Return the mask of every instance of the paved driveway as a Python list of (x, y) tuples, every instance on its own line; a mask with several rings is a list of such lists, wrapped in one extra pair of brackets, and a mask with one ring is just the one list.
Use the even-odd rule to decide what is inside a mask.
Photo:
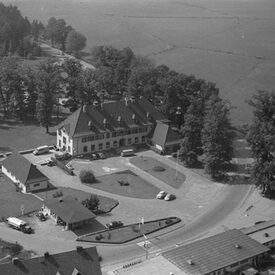
[[(96, 176), (108, 174), (128, 169), (132, 171), (142, 178), (161, 189), (177, 195), (177, 199), (173, 201), (168, 202), (161, 200), (154, 199), (150, 200), (129, 198), (96, 189), (92, 187), (81, 184), (79, 180), (78, 176), (69, 176), (57, 167), (39, 166), (39, 168), (45, 175), (49, 177), (55, 186), (69, 187), (81, 190), (90, 193), (111, 197), (119, 201), (119, 206), (114, 209), (107, 215), (98, 217), (98, 220), (104, 224), (112, 220), (122, 220), (125, 224), (138, 222), (139, 218), (144, 216), (145, 220), (149, 220), (171, 216), (178, 216), (186, 223), (190, 222), (193, 218), (203, 212), (209, 203), (220, 197), (224, 190), (225, 186), (217, 183), (212, 182), (179, 165), (178, 170), (186, 175), (186, 180), (177, 190), (140, 169), (130, 163), (129, 158), (118, 157), (114, 157), (103, 160), (88, 161), (82, 160), (74, 160), (70, 162), (75, 168), (76, 173), (82, 168), (89, 168), (93, 170)], [(166, 157), (157, 154), (151, 151), (138, 153), (138, 155), (144, 155), (155, 158), (174, 168), (176, 164)], [(31, 161), (36, 163), (50, 156), (34, 156), (30, 154), (25, 156)]]

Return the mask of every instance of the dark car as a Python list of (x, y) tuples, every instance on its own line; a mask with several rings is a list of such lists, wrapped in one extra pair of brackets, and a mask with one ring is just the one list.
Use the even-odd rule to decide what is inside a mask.
[(108, 229), (113, 229), (118, 228), (123, 226), (123, 223), (120, 221), (112, 221), (111, 223), (107, 223), (106, 226)]
[(98, 154), (99, 158), (102, 159), (106, 159), (106, 155), (102, 152), (101, 152), (99, 153)]
[(46, 218), (44, 214), (40, 212), (36, 214), (36, 215), (40, 221), (46, 221)]

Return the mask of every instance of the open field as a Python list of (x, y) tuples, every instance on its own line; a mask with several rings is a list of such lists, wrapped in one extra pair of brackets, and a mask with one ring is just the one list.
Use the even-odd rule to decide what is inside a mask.
[(14, 151), (25, 150), (35, 148), (44, 144), (50, 145), (56, 143), (56, 138), (54, 135), (46, 134), (45, 132), (45, 128), (34, 125), (30, 125), (20, 124), (9, 121), (10, 122), (0, 120), (0, 153)]
[(76, 29), (83, 33), (87, 38), (86, 52), (96, 45), (109, 44), (119, 48), (129, 46), (133, 48), (136, 53), (146, 55), (154, 59), (157, 64), (166, 64), (176, 70), (215, 82), (220, 89), (223, 98), (228, 99), (236, 108), (232, 110), (232, 118), (235, 123), (250, 122), (252, 114), (251, 110), (245, 102), (254, 93), (259, 89), (266, 90), (273, 89), (275, 82), (274, 74), (275, 70), (274, 48), (275, 20), (275, 4), (273, 0), (177, 0), (88, 0), (42, 0), (2, 0), (6, 4), (16, 4), (24, 15), (28, 16), (31, 20), (35, 18), (46, 22), (49, 17), (63, 18)]
[[(130, 159), (130, 162), (144, 171), (161, 180), (170, 186), (177, 189), (183, 184), (186, 178), (185, 175), (175, 169), (168, 166), (164, 164), (153, 158), (140, 156), (138, 157), (134, 157)], [(156, 167), (160, 167), (166, 170), (163, 171), (155, 171), (154, 168)]]
[(118, 172), (113, 174), (102, 176), (97, 178), (98, 182), (99, 183), (87, 184), (93, 188), (116, 194), (123, 196), (133, 197), (134, 198), (151, 199), (155, 198), (156, 194), (160, 191), (160, 189), (148, 182), (144, 180), (133, 172), (129, 170)]

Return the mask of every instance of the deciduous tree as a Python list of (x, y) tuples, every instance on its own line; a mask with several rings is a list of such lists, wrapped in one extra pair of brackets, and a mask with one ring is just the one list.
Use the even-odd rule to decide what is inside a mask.
[(255, 162), (253, 170), (253, 178), (256, 185), (261, 188), (264, 194), (268, 194), (271, 188), (271, 187), (275, 185), (275, 177), (274, 179), (275, 171), (275, 93), (273, 92), (260, 91), (255, 95), (253, 96), (249, 103), (254, 109), (254, 115), (253, 122), (250, 128), (248, 136), (248, 142), (251, 147), (252, 152), (255, 159)]
[(72, 52), (78, 59), (79, 55), (79, 52), (85, 48), (86, 46), (86, 40), (87, 40), (85, 36), (79, 32), (75, 31), (76, 30), (71, 30), (68, 34), (66, 40), (66, 49), (68, 52)]
[(56, 101), (56, 96), (58, 93), (60, 88), (59, 83), (60, 85), (60, 77), (59, 70), (52, 60), (48, 58), (48, 60), (40, 65), (36, 76), (37, 82), (37, 91), (38, 95), (36, 107), (37, 111), (37, 117), (40, 124), (46, 128), (46, 132), (49, 133), (49, 127), (51, 124), (52, 116), (54, 105)]
[(234, 134), (229, 118), (229, 112), (230, 110), (226, 103), (216, 96), (212, 96), (207, 102), (206, 108), (206, 112), (204, 120), (204, 126), (202, 132), (202, 143), (204, 154), (204, 167), (205, 171), (211, 175), (215, 179), (219, 179), (223, 177), (225, 172), (229, 169), (233, 153), (233, 147), (232, 145)]

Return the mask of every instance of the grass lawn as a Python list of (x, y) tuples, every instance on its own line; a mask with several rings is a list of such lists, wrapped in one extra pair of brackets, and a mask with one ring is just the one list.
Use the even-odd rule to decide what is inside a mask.
[[(130, 162), (141, 169), (162, 181), (174, 188), (179, 188), (184, 182), (186, 178), (185, 175), (179, 172), (176, 172), (176, 169), (172, 168), (171, 167), (164, 164), (153, 158), (141, 156), (137, 156), (139, 157), (134, 157), (130, 159)], [(161, 167), (165, 169), (164, 171), (154, 171), (154, 167), (158, 167), (157, 166)]]
[(10, 261), (11, 259), (8, 255), (19, 257), (21, 259), (25, 259), (30, 258), (32, 257), (34, 253), (32, 251), (28, 251), (24, 250), (22, 246), (16, 243), (10, 243), (0, 239), (0, 264), (2, 264)]
[(21, 205), (24, 205), (24, 213), (26, 213), (34, 211), (40, 209), (42, 205), (42, 201), (41, 201), (34, 196), (33, 195), (23, 194), (19, 192), (16, 192), (16, 188), (13, 184), (7, 177), (0, 173), (0, 217), (6, 218), (10, 216), (20, 216), (21, 214)]
[[(133, 197), (134, 198), (151, 199), (155, 198), (156, 194), (161, 190), (150, 183), (144, 180), (131, 171), (127, 170), (107, 175), (101, 176), (97, 178), (98, 182), (93, 184), (92, 183), (92, 187), (98, 189), (123, 196)], [(125, 183), (123, 184), (120, 183)]]
[(175, 224), (181, 221), (178, 217), (170, 217), (169, 218), (161, 219), (153, 221), (146, 222), (143, 224), (133, 224), (121, 227), (116, 229), (110, 230), (105, 230), (101, 232), (87, 235), (76, 239), (79, 241), (89, 242), (106, 243), (111, 243), (116, 244), (128, 242), (143, 236), (157, 231), (163, 229), (167, 227)]
[(45, 128), (34, 125), (28, 125), (22, 124), (12, 121), (5, 121), (0, 119), (0, 134), (1, 140), (0, 149), (0, 153), (30, 149), (35, 148), (42, 145), (50, 145), (56, 143), (56, 137), (51, 134), (46, 134)]
[[(80, 202), (94, 194), (88, 193), (83, 191), (70, 188), (59, 187), (58, 189), (50, 190), (46, 192), (46, 191), (36, 193), (36, 195), (37, 195), (43, 199), (49, 198), (47, 199), (49, 199), (53, 198), (53, 194), (57, 192), (58, 191), (62, 191), (63, 195), (65, 196), (69, 195), (73, 197), (76, 197)], [(119, 203), (118, 201), (111, 198), (98, 195), (96, 196), (98, 197), (100, 202), (99, 205), (100, 210), (101, 210), (106, 213), (111, 211), (114, 207), (116, 207)]]

